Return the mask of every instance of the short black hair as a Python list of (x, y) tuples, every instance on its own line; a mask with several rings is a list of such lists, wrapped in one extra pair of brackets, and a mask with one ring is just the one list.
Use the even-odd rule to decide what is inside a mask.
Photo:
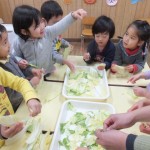
[(41, 14), (39, 10), (31, 6), (26, 5), (22, 5), (17, 7), (16, 7), (13, 13), (12, 21), (14, 29), (14, 32), (22, 38), (22, 39), (27, 40), (29, 37), (29, 35), (25, 35), (21, 33), (21, 29), (23, 29), (27, 31), (28, 32), (30, 31), (28, 30), (29, 28), (33, 23), (34, 20), (37, 27), (38, 26), (40, 22)]
[(140, 41), (141, 40), (145, 42), (148, 42), (150, 39), (150, 26), (147, 21), (137, 20), (133, 21), (127, 28), (128, 31), (128, 28), (134, 25), (136, 27), (137, 31), (137, 35)]
[(98, 17), (95, 21), (92, 27), (92, 31), (93, 35), (100, 33), (108, 32), (109, 34), (109, 39), (111, 39), (114, 35), (115, 31), (115, 27), (114, 23), (112, 19), (106, 16), (102, 15), (103, 16)]
[(2, 38), (2, 34), (3, 32), (7, 32), (6, 28), (1, 24), (0, 25), (0, 40)]
[(48, 22), (51, 18), (55, 16), (56, 17), (60, 16), (61, 15), (62, 16), (63, 15), (63, 11), (61, 7), (56, 1), (52, 0), (47, 0), (49, 1), (44, 2), (41, 7), (41, 14), (43, 18), (46, 18), (44, 19)]

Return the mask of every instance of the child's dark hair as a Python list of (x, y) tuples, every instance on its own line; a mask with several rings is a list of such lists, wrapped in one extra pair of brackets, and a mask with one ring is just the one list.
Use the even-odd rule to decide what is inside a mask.
[[(26, 5), (23, 5), (16, 7), (13, 13), (13, 16), (12, 21), (15, 33), (21, 37), (22, 39), (26, 40), (30, 37), (29, 34), (30, 34), (28, 28), (29, 30), (29, 28), (33, 23), (33, 21), (35, 21), (35, 25), (37, 26), (39, 25), (41, 16), (40, 11), (35, 8), (31, 6)], [(26, 35), (25, 35), (21, 33), (21, 29), (22, 29), (26, 30), (28, 34)]]
[(44, 19), (48, 22), (51, 18), (55, 16), (55, 17), (62, 16), (63, 15), (63, 11), (61, 7), (56, 1), (52, 0), (47, 0), (49, 1), (44, 2), (41, 7), (41, 14), (43, 18), (46, 18)]
[(142, 45), (143, 55), (143, 59), (144, 59), (146, 54), (145, 53), (146, 45), (148, 49), (149, 48), (150, 36), (150, 26), (147, 21), (137, 20), (134, 21), (129, 25), (127, 29), (132, 26), (135, 26), (137, 30), (137, 35), (139, 39), (139, 40), (144, 41), (144, 44)]
[(137, 20), (134, 21), (129, 25), (127, 29), (132, 26), (135, 26), (137, 29), (137, 35), (139, 39), (140, 40), (145, 42), (148, 43), (150, 38), (150, 26), (147, 21)]
[(108, 32), (109, 34), (109, 39), (111, 39), (114, 35), (115, 31), (115, 27), (114, 23), (111, 18), (108, 17), (103, 15), (103, 16), (98, 17), (95, 21), (92, 27), (92, 31), (93, 35), (100, 33)]
[(0, 23), (0, 40), (2, 38), (2, 34), (3, 32), (7, 32), (6, 28), (2, 25)]

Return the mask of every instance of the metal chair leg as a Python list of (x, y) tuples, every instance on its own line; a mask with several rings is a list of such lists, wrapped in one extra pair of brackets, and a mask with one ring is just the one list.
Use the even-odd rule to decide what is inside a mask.
[(80, 50), (83, 52), (84, 52), (84, 37), (85, 36), (81, 35), (81, 46)]

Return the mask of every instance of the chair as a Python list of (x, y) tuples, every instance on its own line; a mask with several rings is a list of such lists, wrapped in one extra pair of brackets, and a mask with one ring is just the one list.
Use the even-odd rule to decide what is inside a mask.
[(82, 26), (80, 27), (82, 28), (81, 35), (81, 50), (84, 50), (84, 38), (86, 37), (90, 38), (88, 37), (93, 37), (92, 30), (92, 25), (93, 25), (95, 21), (95, 17), (89, 16), (88, 16), (84, 18), (83, 19), (81, 23)]

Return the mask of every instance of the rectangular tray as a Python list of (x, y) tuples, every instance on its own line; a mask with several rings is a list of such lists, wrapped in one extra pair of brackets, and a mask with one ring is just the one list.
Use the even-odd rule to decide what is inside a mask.
[(111, 113), (111, 114), (115, 113), (115, 109), (114, 108), (111, 104), (99, 102), (95, 102), (81, 101), (73, 100), (69, 100), (65, 102), (64, 102), (61, 109), (58, 120), (57, 121), (57, 122), (54, 134), (50, 148), (50, 150), (59, 150), (59, 145), (58, 140), (59, 142), (61, 134), (60, 131), (60, 123), (62, 123), (70, 119), (70, 118), (73, 114), (73, 113), (67, 110), (67, 106), (69, 102), (70, 103), (74, 106), (78, 113), (79, 112), (85, 112), (95, 110), (100, 110), (102, 109), (107, 111)]
[[(66, 86), (68, 83), (68, 79), (70, 71), (70, 70), (71, 69), (67, 68), (64, 82), (62, 92), (62, 94), (65, 98), (70, 99), (75, 99), (86, 100), (90, 100), (94, 101), (94, 100), (96, 101), (103, 100), (107, 99), (110, 95), (110, 93), (108, 85), (106, 71), (104, 70), (97, 70), (99, 74), (100, 73), (102, 76), (103, 74), (102, 82), (103, 80), (103, 84), (105, 87), (106, 94), (105, 95), (97, 96), (73, 96), (67, 95)], [(96, 69), (95, 67), (85, 66), (76, 66), (76, 69), (85, 69), (90, 70), (90, 68), (95, 69)], [(99, 89), (100, 91), (102, 87), (100, 83), (99, 86), (95, 91), (95, 92), (99, 92)]]

